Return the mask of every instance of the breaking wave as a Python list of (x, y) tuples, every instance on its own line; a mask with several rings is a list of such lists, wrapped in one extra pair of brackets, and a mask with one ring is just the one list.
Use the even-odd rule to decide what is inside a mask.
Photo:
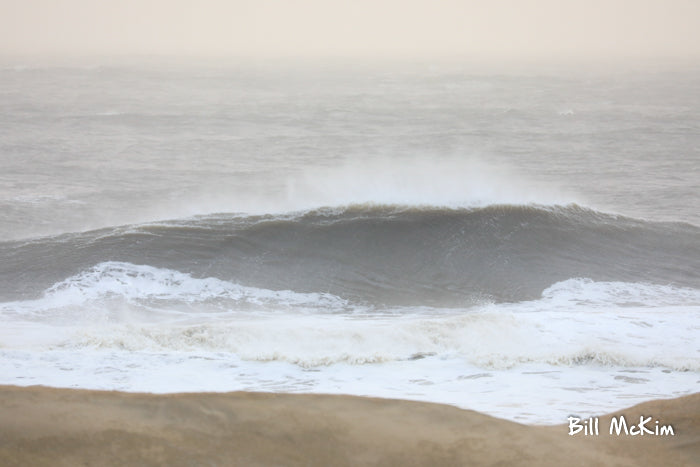
[(32, 347), (57, 351), (79, 351), (83, 349), (156, 353), (231, 354), (250, 362), (280, 361), (308, 368), (342, 363), (352, 365), (432, 359), (454, 359), (486, 369), (504, 369), (530, 363), (560, 366), (595, 365), (626, 367), (663, 367), (678, 370), (700, 370), (700, 362), (696, 357), (700, 290), (664, 286), (572, 279), (551, 285), (539, 299), (517, 303), (488, 303), (465, 308), (441, 309), (418, 307), (359, 309), (331, 295), (252, 289), (214, 279), (195, 279), (179, 272), (121, 263), (105, 263), (50, 287), (40, 300), (0, 303), (0, 311), (9, 324), (31, 320), (48, 328), (35, 327)]
[[(226, 290), (230, 297), (247, 294), (245, 287), (273, 291), (292, 290), (300, 294), (322, 294), (369, 305), (462, 306), (487, 302), (513, 302), (538, 298), (549, 285), (575, 277), (586, 277), (596, 281), (616, 281), (700, 288), (700, 228), (689, 224), (651, 222), (603, 213), (578, 206), (497, 205), (468, 209), (387, 205), (355, 205), (279, 215), (254, 216), (220, 214), (159, 223), (127, 226), (33, 240), (0, 244), (0, 255), (7, 259), (0, 267), (0, 296), (5, 300), (31, 299), (68, 277), (81, 275), (81, 282), (99, 280), (107, 287), (123, 287), (112, 274), (124, 263), (140, 265), (129, 283), (129, 294), (140, 294), (144, 283), (153, 283), (153, 268), (177, 270), (186, 276), (173, 275), (158, 280), (182, 284), (180, 293), (205, 297), (222, 292), (223, 282), (238, 287)], [(192, 280), (202, 281), (195, 292), (188, 292)], [(70, 286), (56, 285), (56, 293)]]

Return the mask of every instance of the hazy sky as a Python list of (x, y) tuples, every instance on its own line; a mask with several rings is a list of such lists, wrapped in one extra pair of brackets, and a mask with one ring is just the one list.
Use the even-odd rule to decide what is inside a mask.
[(700, 57), (700, 0), (335, 0), (0, 0), (0, 54), (149, 54), (263, 56), (446, 56), (547, 58), (568, 57)]

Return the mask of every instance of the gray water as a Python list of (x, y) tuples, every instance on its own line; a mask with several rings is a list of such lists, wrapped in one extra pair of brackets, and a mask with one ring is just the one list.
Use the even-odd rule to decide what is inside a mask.
[(594, 415), (650, 399), (696, 392), (700, 367), (700, 68), (689, 66), (631, 70), (482, 69), (462, 64), (182, 64), (164, 63), (98, 64), (87, 66), (43, 66), (11, 63), (0, 70), (0, 384), (42, 385), (158, 392), (235, 390), (344, 393), (444, 402), (530, 423), (563, 423), (569, 414)]
[[(639, 72), (581, 72), (493, 74), (452, 66), (353, 67), (233, 65), (219, 67), (209, 64), (200, 66), (166, 65), (67, 67), (7, 66), (0, 71), (0, 139), (2, 238), (11, 239), (215, 212), (281, 211), (349, 203), (358, 197), (347, 185), (367, 187), (391, 184), (384, 192), (399, 192), (399, 199), (413, 191), (428, 205), (445, 182), (467, 191), (476, 181), (493, 188), (484, 197), (517, 187), (511, 198), (548, 203), (554, 192), (558, 201), (573, 201), (597, 209), (645, 219), (699, 223), (700, 90), (698, 70)], [(454, 187), (448, 201), (471, 205), (475, 195), (464, 196)], [(415, 172), (425, 172), (427, 166), (435, 171), (418, 180)], [(386, 178), (391, 171), (397, 171), (399, 180)], [(330, 175), (324, 169), (340, 167)]]

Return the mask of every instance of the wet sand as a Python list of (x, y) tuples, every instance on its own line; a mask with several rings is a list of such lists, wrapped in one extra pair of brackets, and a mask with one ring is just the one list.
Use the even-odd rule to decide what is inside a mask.
[[(536, 465), (541, 466), (592, 465), (700, 465), (700, 393), (676, 399), (652, 401), (599, 418), (600, 435), (596, 436), (569, 435), (565, 419), (560, 426), (527, 426), (450, 406), (417, 402), (348, 396), (251, 393), (166, 394), (160, 395), (30, 387), (0, 386), (0, 466), (147, 465), (239, 465), (243, 466), (268, 465), (367, 465), (396, 466), (423, 465)], [(611, 415), (624, 415), (628, 424), (639, 423), (640, 415), (654, 418), (646, 425), (653, 431), (656, 424), (673, 426), (675, 436), (617, 436), (608, 434)]]

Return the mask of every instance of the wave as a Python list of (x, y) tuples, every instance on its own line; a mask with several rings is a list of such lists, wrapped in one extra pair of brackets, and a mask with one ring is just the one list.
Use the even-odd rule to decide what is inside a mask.
[(597, 281), (635, 282), (700, 288), (700, 228), (688, 224), (651, 222), (598, 212), (581, 206), (497, 205), (467, 209), (389, 205), (354, 205), (278, 215), (251, 216), (234, 214), (210, 215), (153, 224), (134, 225), (0, 244), (0, 298), (6, 301), (35, 298), (52, 285), (103, 263), (127, 263), (174, 270), (198, 280), (213, 278), (246, 287), (270, 290), (292, 290), (301, 294), (320, 293), (359, 303), (389, 305), (463, 306), (486, 301), (506, 302), (536, 299), (551, 284), (575, 277), (587, 277)]
[[(700, 298), (700, 290), (616, 282), (595, 282), (588, 279), (572, 279), (551, 285), (538, 300), (517, 303), (488, 304), (460, 309), (440, 309), (421, 307), (369, 311), (364, 314), (335, 297), (250, 289), (213, 279), (196, 280), (178, 272), (125, 264), (104, 264), (87, 273), (68, 279), (47, 290), (42, 300), (0, 304), (6, 326), (0, 334), (3, 346), (27, 350), (79, 352), (89, 349), (146, 353), (229, 354), (250, 362), (281, 361), (307, 368), (342, 363), (352, 365), (432, 359), (454, 359), (483, 368), (502, 369), (533, 363), (561, 366), (602, 365), (625, 367), (663, 367), (678, 370), (700, 370), (696, 337)], [(185, 301), (189, 307), (173, 314), (173, 308)], [(308, 313), (289, 312), (289, 308), (312, 311)], [(118, 307), (111, 307), (108, 300), (117, 300)], [(29, 335), (26, 321), (33, 322)]]
[[(88, 328), (69, 335), (58, 347), (65, 349), (115, 349), (138, 352), (225, 352), (234, 354), (243, 360), (264, 362), (277, 361), (286, 362), (308, 368), (342, 363), (356, 365), (437, 358), (458, 359), (485, 369), (505, 369), (532, 363), (562, 366), (590, 365), (633, 367), (665, 367), (680, 371), (700, 371), (700, 361), (692, 355), (697, 349), (688, 335), (675, 335), (676, 342), (685, 341), (672, 348), (667, 341), (655, 335), (659, 328), (644, 329), (633, 339), (629, 338), (620, 343), (611, 343), (603, 330), (588, 323), (580, 323), (589, 331), (598, 331), (593, 335), (580, 332), (554, 335), (565, 327), (560, 317), (552, 326), (535, 321), (532, 316), (506, 316), (491, 313), (449, 319), (359, 320), (323, 320), (313, 316), (308, 319), (242, 320), (204, 324), (172, 326), (133, 324), (102, 328)], [(625, 323), (613, 327), (613, 332), (635, 330), (634, 326)]]
[(287, 290), (270, 290), (244, 286), (210, 277), (199, 279), (178, 271), (120, 262), (104, 262), (57, 283), (47, 289), (39, 299), (4, 303), (0, 304), (0, 311), (8, 315), (26, 316), (63, 317), (57, 310), (66, 310), (68, 315), (74, 310), (89, 309), (95, 315), (100, 314), (94, 310), (109, 311), (110, 305), (126, 306), (131, 305), (149, 312), (162, 311), (170, 313), (179, 311), (192, 312), (192, 305), (203, 305), (199, 309), (213, 312), (234, 310), (238, 311), (293, 310), (297, 312), (305, 310), (344, 311), (348, 309), (347, 302), (330, 294), (312, 293), (297, 293)]

